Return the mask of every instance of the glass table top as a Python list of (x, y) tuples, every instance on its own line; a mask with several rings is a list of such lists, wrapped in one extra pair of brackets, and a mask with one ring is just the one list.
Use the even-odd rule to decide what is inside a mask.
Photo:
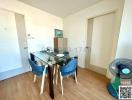
[(47, 64), (52, 65), (57, 63), (61, 61), (64, 61), (70, 58), (69, 55), (65, 55), (61, 57), (58, 57), (57, 54), (59, 54), (54, 52), (40, 51), (36, 51), (38, 52), (33, 52), (32, 54), (39, 59)]

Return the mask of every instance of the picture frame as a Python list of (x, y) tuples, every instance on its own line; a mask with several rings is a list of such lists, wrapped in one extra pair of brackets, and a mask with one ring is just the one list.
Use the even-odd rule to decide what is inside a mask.
[(57, 37), (62, 38), (63, 36), (63, 30), (57, 29), (55, 29), (55, 37)]

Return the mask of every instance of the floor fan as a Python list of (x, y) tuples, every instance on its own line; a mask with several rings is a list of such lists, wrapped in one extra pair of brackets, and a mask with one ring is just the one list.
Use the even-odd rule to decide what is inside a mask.
[(109, 65), (109, 69), (112, 74), (114, 75), (113, 82), (109, 83), (107, 87), (109, 93), (114, 97), (118, 99), (119, 93), (119, 85), (131, 85), (132, 81), (132, 59), (117, 59), (115, 60)]

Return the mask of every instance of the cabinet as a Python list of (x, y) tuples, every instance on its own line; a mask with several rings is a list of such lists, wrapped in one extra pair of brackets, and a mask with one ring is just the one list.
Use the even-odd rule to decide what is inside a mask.
[(67, 50), (67, 38), (61, 38), (55, 37), (54, 40), (54, 50), (64, 51)]

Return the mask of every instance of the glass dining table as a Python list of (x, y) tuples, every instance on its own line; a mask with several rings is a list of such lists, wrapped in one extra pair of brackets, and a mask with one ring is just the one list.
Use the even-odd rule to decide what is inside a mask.
[(58, 57), (58, 53), (45, 51), (38, 51), (36, 52), (30, 53), (31, 60), (34, 61), (35, 61), (35, 58), (39, 59), (43, 62), (48, 65), (48, 69), (49, 83), (49, 94), (52, 99), (54, 99), (54, 91), (53, 76), (54, 68), (57, 64), (64, 63), (65, 63), (70, 59), (72, 58), (69, 56), (69, 54), (60, 55), (60, 53)]

